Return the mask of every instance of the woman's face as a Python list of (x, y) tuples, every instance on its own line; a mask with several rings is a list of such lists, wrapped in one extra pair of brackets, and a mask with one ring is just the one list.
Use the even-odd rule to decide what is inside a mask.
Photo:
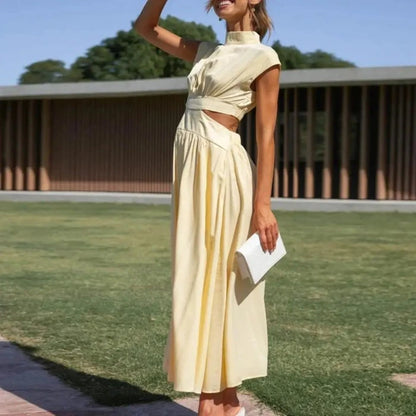
[(249, 0), (212, 0), (211, 3), (214, 10), (218, 17), (228, 21), (236, 21), (242, 19), (245, 14), (249, 13), (249, 3), (254, 3)]

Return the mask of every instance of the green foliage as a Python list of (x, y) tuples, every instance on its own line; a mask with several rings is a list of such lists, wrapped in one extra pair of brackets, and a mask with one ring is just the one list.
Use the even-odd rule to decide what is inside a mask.
[(48, 59), (46, 60), (35, 62), (25, 67), (26, 71), (20, 76), (19, 80), (19, 84), (51, 83), (52, 82), (61, 82), (68, 71), (66, 70), (64, 61)]
[(100, 45), (92, 47), (87, 51), (86, 56), (79, 57), (71, 66), (71, 70), (81, 75), (81, 80), (94, 80), (101, 81), (122, 80), (159, 77), (163, 70), (164, 64), (163, 59), (158, 56), (154, 51), (155, 47), (141, 38), (132, 30), (128, 32), (124, 31), (119, 31), (115, 37), (103, 40)]
[(351, 62), (341, 59), (330, 53), (320, 50), (322, 49), (317, 49), (316, 51), (305, 54), (310, 68), (319, 68), (352, 67), (357, 66)]
[[(78, 57), (67, 70), (63, 61), (51, 60), (37, 61), (26, 67), (26, 71), (20, 77), (19, 84), (54, 82), (99, 81), (126, 80), (186, 76), (192, 67), (192, 63), (176, 57), (151, 44), (134, 30), (134, 22), (131, 22), (131, 29), (127, 31), (120, 30), (114, 37), (106, 38), (99, 44), (88, 49), (84, 56)], [(294, 46), (283, 46), (278, 40), (271, 46), (277, 51), (282, 62), (282, 69), (320, 68), (356, 66), (352, 63), (340, 59), (332, 54), (319, 49), (309, 53), (303, 53)], [(186, 22), (173, 16), (168, 15), (165, 19), (159, 19), (159, 25), (185, 39), (217, 41), (215, 33), (211, 26), (207, 26), (193, 22)]]
[(334, 54), (326, 52), (320, 49), (318, 49), (312, 52), (302, 53), (299, 49), (294, 46), (283, 46), (279, 41), (275, 41), (272, 46), (278, 54), (282, 64), (282, 69), (295, 69), (318, 68), (328, 68), (351, 67), (356, 67), (354, 63), (338, 58)]

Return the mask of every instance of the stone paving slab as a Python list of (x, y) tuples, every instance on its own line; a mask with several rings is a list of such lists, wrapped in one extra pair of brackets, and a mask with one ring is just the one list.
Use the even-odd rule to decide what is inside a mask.
[(416, 389), (416, 373), (396, 373), (392, 375), (392, 379), (411, 388)]
[[(0, 416), (152, 416), (196, 416), (198, 407), (199, 396), (185, 398), (174, 401), (155, 401), (147, 403), (113, 407), (99, 405), (90, 397), (64, 383), (57, 377), (48, 372), (41, 364), (34, 361), (19, 348), (0, 335)], [(239, 393), (241, 405), (246, 406), (246, 416), (275, 416), (275, 414), (249, 394)]]

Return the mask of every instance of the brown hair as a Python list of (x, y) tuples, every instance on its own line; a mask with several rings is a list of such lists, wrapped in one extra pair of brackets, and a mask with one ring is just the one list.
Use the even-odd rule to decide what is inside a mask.
[[(259, 35), (261, 41), (267, 32), (269, 32), (269, 37), (271, 31), (274, 26), (270, 17), (267, 12), (266, 7), (266, 0), (262, 0), (261, 2), (253, 6), (249, 6), (254, 13), (252, 13), (252, 22), (254, 27), (254, 31), (256, 31)], [(208, 13), (213, 6), (213, 0), (207, 0), (205, 8)]]

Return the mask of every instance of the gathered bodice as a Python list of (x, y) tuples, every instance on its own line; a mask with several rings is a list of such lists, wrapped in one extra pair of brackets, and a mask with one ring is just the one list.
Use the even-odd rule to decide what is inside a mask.
[(233, 115), (241, 120), (245, 114), (253, 109), (256, 105), (256, 92), (250, 88), (253, 81), (268, 68), (274, 65), (281, 65), (278, 55), (274, 49), (261, 43), (259, 35), (256, 31), (229, 31), (226, 36), (225, 44), (207, 41), (200, 42), (193, 66), (187, 77), (188, 87), (188, 97), (186, 105), (189, 108), (206, 109)]

